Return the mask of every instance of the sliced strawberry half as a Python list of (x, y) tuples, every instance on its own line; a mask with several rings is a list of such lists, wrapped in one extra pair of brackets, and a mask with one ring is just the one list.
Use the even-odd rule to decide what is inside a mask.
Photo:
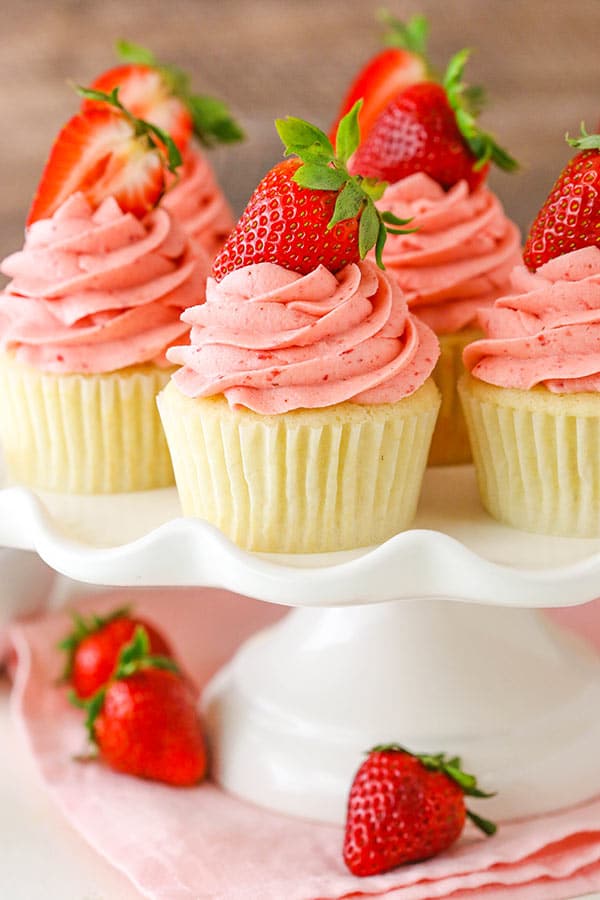
[[(134, 43), (122, 40), (117, 42), (116, 51), (124, 64), (106, 71), (93, 82), (92, 89), (108, 93), (118, 88), (122, 102), (136, 116), (159, 127), (167, 132), (181, 151), (186, 149), (192, 134), (205, 146), (210, 147), (218, 143), (231, 143), (243, 139), (244, 134), (224, 102), (214, 97), (193, 93), (189, 74), (173, 65), (161, 63), (150, 50)], [(82, 112), (94, 106), (95, 101), (91, 97), (84, 101)]]
[[(192, 116), (183, 100), (173, 95), (170, 87), (160, 70), (147, 64), (133, 63), (119, 66), (106, 71), (92, 83), (91, 88), (109, 94), (118, 86), (120, 100), (135, 117), (152, 122), (169, 133), (180, 150), (184, 150), (189, 142), (193, 129)], [(99, 107), (99, 102), (92, 99), (84, 99), (81, 112)]]
[[(134, 116), (121, 104), (116, 89), (110, 96), (80, 88), (81, 92), (99, 102), (97, 106), (72, 117), (60, 131), (53, 145), (27, 218), (27, 226), (38, 219), (51, 216), (65, 200), (75, 192), (82, 192), (93, 206), (98, 206), (106, 197), (113, 196), (124, 211), (142, 217), (158, 203), (165, 189), (167, 170), (174, 171), (181, 161), (180, 154), (169, 135), (156, 127)], [(168, 159), (157, 142), (168, 149)]]
[(385, 20), (388, 26), (388, 31), (385, 37), (386, 42), (394, 45), (387, 48), (371, 59), (359, 73), (349, 89), (341, 105), (338, 115), (330, 133), (331, 140), (335, 141), (338, 126), (340, 121), (350, 110), (359, 99), (364, 98), (359, 120), (362, 141), (364, 140), (383, 109), (400, 93), (413, 84), (428, 80), (429, 76), (429, 66), (425, 55), (428, 27), (427, 20), (420, 16), (415, 16), (405, 24), (388, 15)]

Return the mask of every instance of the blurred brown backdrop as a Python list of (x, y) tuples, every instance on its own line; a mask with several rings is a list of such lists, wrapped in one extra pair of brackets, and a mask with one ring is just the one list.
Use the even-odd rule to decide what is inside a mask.
[[(281, 147), (272, 124), (274, 117), (293, 113), (328, 127), (348, 82), (362, 64), (378, 50), (381, 31), (374, 18), (381, 2), (342, 0), (169, 0), (78, 0), (21, 0), (4, 0), (0, 41), (0, 110), (3, 130), (0, 142), (0, 255), (20, 246), (25, 215), (54, 133), (77, 108), (78, 100), (65, 82), (69, 79), (84, 83), (115, 62), (112, 45), (120, 36), (150, 46), (159, 58), (177, 63), (192, 73), (196, 91), (216, 94), (229, 101), (247, 132), (247, 143), (211, 154), (225, 190), (238, 213), (264, 171), (281, 156)], [(419, 10), (431, 19), (430, 53), (434, 64), (443, 68), (450, 54), (464, 46), (477, 48), (468, 67), (469, 80), (487, 85), (490, 103), (483, 120), (524, 164), (520, 176), (494, 175), (491, 180), (511, 216), (525, 229), (570, 152), (562, 138), (566, 130), (576, 133), (583, 118), (592, 129), (600, 118), (600, 53), (600, 0), (459, 0), (388, 0), (388, 9), (403, 18)]]

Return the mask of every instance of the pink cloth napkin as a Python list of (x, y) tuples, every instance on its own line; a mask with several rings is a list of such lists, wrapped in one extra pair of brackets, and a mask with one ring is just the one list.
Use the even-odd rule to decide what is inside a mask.
[[(235, 799), (210, 783), (182, 791), (113, 773), (98, 763), (79, 764), (71, 758), (83, 748), (81, 714), (67, 703), (64, 689), (52, 686), (61, 666), (54, 645), (67, 628), (67, 613), (61, 612), (11, 629), (16, 658), (13, 711), (25, 734), (44, 781), (64, 815), (98, 852), (125, 874), (145, 897), (161, 900), (334, 900), (353, 897), (375, 897), (390, 900), (431, 900), (442, 897), (461, 900), (562, 900), (600, 889), (600, 800), (539, 819), (504, 824), (494, 840), (487, 840), (470, 828), (451, 850), (425, 863), (404, 867), (383, 875), (358, 880), (348, 873), (341, 858), (342, 829), (283, 817)], [(250, 633), (277, 620), (286, 610), (217, 590), (206, 590), (134, 591), (135, 609), (165, 629), (191, 675), (202, 685)], [(553, 614), (554, 618), (595, 640), (600, 649), (600, 602)], [(131, 592), (115, 591), (78, 605), (97, 611), (111, 608), (129, 598)]]

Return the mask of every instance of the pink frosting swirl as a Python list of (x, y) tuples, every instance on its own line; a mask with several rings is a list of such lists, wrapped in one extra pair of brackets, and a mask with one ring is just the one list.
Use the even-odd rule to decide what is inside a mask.
[(520, 241), (518, 229), (506, 216), (498, 199), (485, 185), (470, 193), (466, 181), (461, 181), (446, 192), (439, 184), (424, 173), (416, 173), (389, 186), (378, 204), (381, 210), (389, 210), (399, 217), (412, 220), (410, 227), (419, 228), (414, 233), (403, 235), (389, 235), (383, 253), (384, 264), (404, 293), (410, 308), (439, 334), (448, 334), (476, 324), (478, 308), (491, 304), (507, 288), (509, 272), (520, 261)]
[(471, 343), (464, 351), (465, 366), (478, 379), (498, 386), (526, 390), (541, 384), (553, 393), (600, 392), (600, 248), (588, 247), (564, 255), (548, 262), (532, 274), (522, 264), (513, 271), (511, 281), (514, 294), (498, 299), (492, 308), (482, 313), (482, 323), (487, 338)]
[(371, 261), (349, 265), (335, 275), (322, 266), (303, 276), (271, 263), (260, 263), (235, 270), (218, 283), (208, 278), (206, 304), (187, 310), (182, 318), (191, 325), (191, 346), (171, 348), (168, 359), (183, 366), (173, 377), (181, 391), (189, 397), (206, 397), (224, 393), (231, 407), (244, 406), (262, 414), (276, 414), (299, 408), (321, 408), (349, 400), (363, 404), (396, 402), (417, 390), (431, 373), (439, 355), (439, 346), (433, 331), (411, 314), (398, 288)]
[(14, 350), (19, 361), (53, 373), (101, 373), (149, 361), (166, 367), (165, 349), (188, 331), (180, 319), (182, 309), (203, 300), (208, 259), (202, 250), (194, 247), (182, 229), (163, 208), (156, 208), (142, 221), (123, 211), (112, 197), (105, 201), (94, 211), (82, 194), (74, 194), (57, 211), (52, 218), (36, 221), (27, 231), (24, 249), (4, 259), (0, 271), (12, 278), (0, 296), (0, 348)]
[(181, 177), (164, 196), (162, 204), (183, 226), (189, 235), (201, 245), (211, 258), (215, 256), (234, 226), (234, 220), (228, 204), (218, 185), (212, 169), (205, 157), (195, 147), (186, 152)]

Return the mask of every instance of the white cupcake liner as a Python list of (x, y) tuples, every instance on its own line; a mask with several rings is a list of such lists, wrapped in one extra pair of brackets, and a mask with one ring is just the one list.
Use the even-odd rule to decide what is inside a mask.
[(0, 358), (0, 435), (7, 467), (12, 478), (30, 486), (51, 491), (92, 494), (136, 491), (167, 486), (174, 482), (168, 449), (156, 407), (156, 396), (170, 378), (171, 370), (164, 370), (150, 364), (137, 366), (106, 374), (82, 375), (78, 374), (58, 375), (43, 372), (19, 363), (10, 354)]
[(433, 466), (469, 463), (472, 459), (470, 443), (466, 424), (456, 385), (465, 371), (462, 358), (464, 348), (470, 343), (482, 337), (482, 332), (476, 329), (466, 329), (454, 334), (439, 335), (440, 347), (440, 356), (433, 373), (433, 378), (441, 393), (442, 401), (432, 440), (428, 463)]
[(173, 382), (160, 394), (158, 403), (170, 450), (184, 514), (207, 519), (245, 549), (269, 552), (308, 553), (346, 549), (378, 543), (407, 527), (414, 516), (440, 396), (430, 380), (418, 392), (398, 403), (364, 406), (348, 403), (320, 410), (298, 410), (276, 416), (260, 416), (248, 410), (231, 410), (224, 398), (190, 399), (183, 396)]
[(523, 391), (500, 388), (486, 384), (470, 376), (465, 376), (459, 387), (469, 431), (482, 502), (491, 515), (504, 523), (526, 531), (572, 537), (600, 537), (600, 394), (552, 394), (544, 388)]

